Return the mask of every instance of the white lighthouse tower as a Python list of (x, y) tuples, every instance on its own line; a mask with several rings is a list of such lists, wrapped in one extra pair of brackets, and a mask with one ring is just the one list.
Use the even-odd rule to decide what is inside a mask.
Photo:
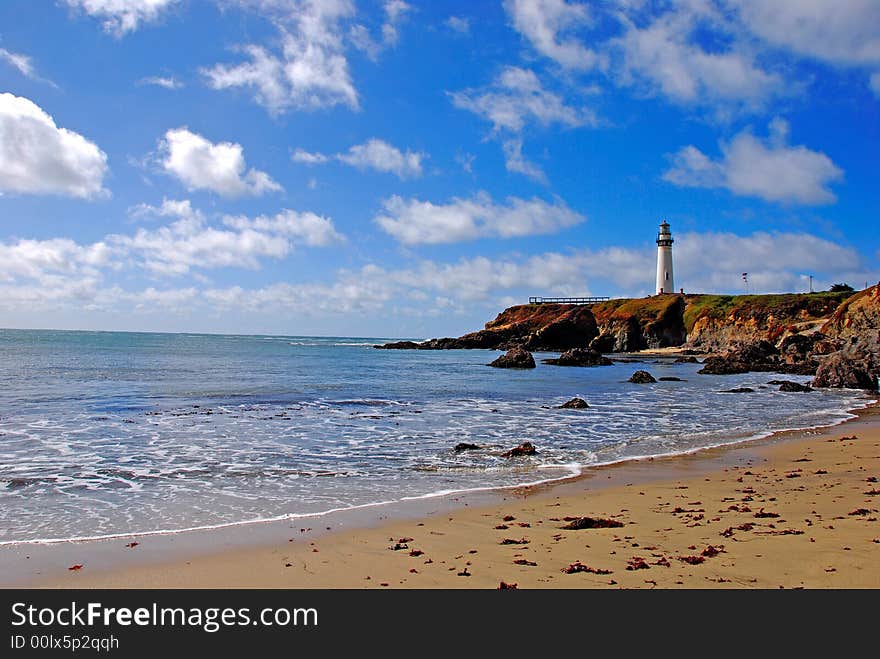
[(656, 294), (670, 293), (675, 293), (673, 269), (672, 248), (673, 240), (668, 222), (664, 221), (660, 224), (657, 242), (658, 247), (657, 260)]

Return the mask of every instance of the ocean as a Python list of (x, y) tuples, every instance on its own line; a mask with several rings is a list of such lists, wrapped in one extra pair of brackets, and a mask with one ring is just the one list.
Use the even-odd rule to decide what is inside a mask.
[[(178, 531), (301, 516), (462, 491), (520, 485), (569, 477), (593, 466), (641, 457), (673, 454), (765, 436), (777, 430), (807, 428), (839, 423), (870, 401), (862, 392), (846, 390), (784, 393), (765, 383), (775, 375), (764, 373), (724, 376), (697, 375), (700, 366), (652, 357), (595, 368), (572, 368), (543, 365), (525, 372), (486, 367), (499, 353), (491, 351), (405, 351), (372, 349), (382, 338), (251, 336), (30, 330), (0, 330), (0, 544), (48, 541)], [(636, 369), (684, 380), (643, 385), (625, 382)], [(539, 453), (527, 458), (504, 459), (499, 453), (525, 441), (533, 442)], [(575, 395), (591, 405), (586, 411), (556, 408)], [(459, 442), (476, 443), (486, 450), (454, 453)], [(753, 387), (752, 394), (722, 393), (734, 387)], [(810, 377), (782, 376), (803, 383)]]

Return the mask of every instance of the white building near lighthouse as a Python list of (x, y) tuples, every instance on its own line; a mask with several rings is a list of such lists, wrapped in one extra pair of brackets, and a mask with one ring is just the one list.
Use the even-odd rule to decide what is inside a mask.
[(664, 221), (660, 224), (657, 242), (658, 248), (657, 259), (656, 294), (675, 293), (673, 269), (672, 246), (673, 240), (668, 222)]

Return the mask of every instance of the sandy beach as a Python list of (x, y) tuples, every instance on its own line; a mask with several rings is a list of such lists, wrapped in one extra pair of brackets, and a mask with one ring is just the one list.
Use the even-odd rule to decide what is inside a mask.
[(417, 518), (323, 527), (325, 518), (287, 522), (260, 536), (251, 525), (232, 529), (237, 543), (220, 541), (210, 532), (170, 554), (157, 537), (117, 539), (100, 543), (66, 543), (48, 548), (43, 558), (17, 556), (33, 573), (19, 574), (18, 585), (41, 587), (350, 588), (498, 588), (502, 583), (527, 588), (880, 588), (880, 407), (859, 411), (859, 418), (831, 428), (779, 435), (763, 440), (673, 457), (629, 462), (590, 470), (580, 478), (549, 485), (496, 492), (490, 502), (459, 496)]

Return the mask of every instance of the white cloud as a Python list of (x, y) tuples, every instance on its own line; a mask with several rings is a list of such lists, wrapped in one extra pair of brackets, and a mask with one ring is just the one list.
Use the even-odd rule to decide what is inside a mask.
[(819, 59), (836, 64), (851, 65), (880, 64), (880, 4), (874, 0), (775, 0), (768, 2), (761, 0), (727, 0), (728, 4), (735, 8), (748, 29), (769, 43), (792, 51), (798, 54)]
[[(759, 110), (773, 97), (786, 93), (786, 83), (780, 75), (764, 70), (757, 62), (754, 54), (730, 34), (730, 26), (714, 12), (711, 5), (703, 3), (683, 4), (659, 16), (645, 27), (640, 27), (624, 17), (625, 33), (610, 44), (622, 54), (618, 79), (624, 84), (640, 84), (653, 93), (659, 93), (677, 103), (714, 106), (723, 116), (735, 109)], [(708, 51), (696, 41), (695, 34), (700, 27), (708, 25), (721, 38), (726, 36), (731, 43), (718, 50)]]
[(553, 60), (565, 69), (578, 70), (589, 70), (602, 64), (602, 57), (586, 47), (574, 37), (567, 38), (563, 36), (565, 32), (590, 22), (589, 9), (585, 4), (569, 3), (564, 0), (505, 0), (504, 7), (511, 18), (515, 29), (526, 38), (539, 53)]
[(225, 89), (241, 87), (253, 89), (256, 101), (275, 115), (290, 109), (313, 109), (343, 105), (355, 109), (359, 108), (358, 94), (352, 82), (341, 36), (340, 22), (354, 14), (354, 4), (349, 0), (289, 0), (285, 3), (273, 2), (251, 3), (261, 10), (273, 9), (272, 18), (281, 35), (281, 57), (274, 55), (262, 46), (251, 44), (241, 49), (250, 60), (234, 65), (219, 64), (202, 72), (213, 89)]
[(143, 23), (155, 22), (163, 12), (179, 1), (177, 0), (66, 0), (67, 4), (103, 21), (104, 29), (118, 37), (134, 31)]
[(509, 197), (504, 205), (494, 203), (487, 193), (479, 193), (470, 199), (453, 199), (450, 203), (438, 205), (413, 198), (407, 200), (395, 195), (383, 202), (384, 212), (374, 218), (374, 222), (400, 242), (408, 245), (450, 243), (472, 240), (483, 237), (515, 238), (531, 235), (553, 233), (584, 221), (584, 217), (570, 209), (560, 201), (552, 204), (537, 198), (527, 200), (515, 197)]
[(355, 47), (367, 54), (371, 60), (376, 61), (383, 50), (395, 46), (399, 39), (398, 27), (405, 14), (411, 10), (411, 6), (402, 0), (386, 0), (383, 6), (385, 20), (380, 29), (381, 37), (375, 40), (367, 27), (361, 24), (353, 25), (349, 32), (349, 38)]
[(466, 17), (456, 16), (451, 16), (443, 23), (451, 30), (459, 34), (469, 34), (471, 25), (470, 19)]
[(335, 154), (331, 156), (317, 152), (308, 152), (302, 149), (295, 150), (291, 156), (294, 161), (310, 165), (323, 164), (333, 159), (361, 169), (371, 169), (381, 172), (392, 173), (403, 179), (420, 177), (422, 173), (422, 160), (426, 158), (425, 153), (408, 151), (404, 152), (383, 140), (372, 138), (362, 144), (351, 146), (348, 152)]
[(107, 156), (101, 149), (78, 133), (57, 126), (52, 117), (30, 100), (3, 92), (0, 96), (0, 192), (32, 194), (53, 194), (84, 198), (94, 198), (108, 193), (101, 185), (107, 170)]
[(252, 230), (285, 236), (290, 238), (297, 243), (315, 247), (324, 247), (333, 245), (344, 241), (344, 237), (337, 232), (331, 220), (311, 212), (298, 212), (286, 209), (273, 216), (260, 216), (254, 219), (243, 217), (226, 217), (223, 223), (240, 231)]
[(36, 73), (32, 63), (32, 59), (28, 56), (21, 54), (12, 52), (0, 47), (0, 60), (5, 61), (16, 69), (24, 76), (30, 78), (36, 78)]
[(677, 280), (683, 283), (689, 291), (713, 293), (744, 292), (741, 276), (744, 271), (748, 273), (750, 293), (764, 293), (808, 290), (809, 275), (813, 274), (816, 288), (821, 290), (836, 281), (864, 281), (868, 276), (857, 250), (805, 233), (758, 232), (744, 236), (728, 233), (685, 233), (676, 237), (675, 262)]
[(295, 245), (328, 246), (342, 241), (343, 237), (336, 231), (331, 220), (309, 212), (301, 213), (286, 209), (274, 216), (262, 216), (252, 219), (245, 217), (227, 217), (222, 221), (226, 228), (210, 226), (201, 212), (193, 210), (188, 201), (164, 201), (161, 207), (139, 206), (137, 213), (177, 217), (173, 223), (154, 229), (141, 228), (133, 235), (116, 235), (107, 237), (107, 242), (120, 252), (129, 255), (145, 268), (158, 275), (175, 276), (187, 274), (193, 269), (209, 269), (225, 267), (260, 268), (260, 257), (279, 259), (288, 255)]
[(147, 85), (158, 86), (166, 89), (173, 90), (182, 88), (185, 85), (172, 76), (152, 76), (150, 77), (146, 77), (140, 80), (138, 84)]
[(227, 142), (213, 143), (205, 138), (184, 127), (168, 130), (159, 146), (165, 171), (177, 177), (190, 190), (206, 189), (228, 197), (236, 197), (246, 195), (257, 195), (282, 190), (281, 186), (266, 173), (255, 169), (244, 171), (246, 167), (241, 144)]
[(291, 157), (293, 161), (311, 165), (318, 164), (323, 164), (331, 160), (331, 157), (318, 152), (309, 152), (299, 148), (292, 153)]
[(98, 242), (88, 245), (81, 245), (68, 238), (55, 238), (44, 240), (23, 239), (9, 244), (0, 242), (0, 282), (11, 282), (23, 279), (29, 279), (48, 284), (58, 275), (83, 275), (94, 276), (98, 269), (109, 264), (111, 252), (106, 243)]
[(466, 89), (451, 94), (453, 104), (458, 108), (470, 111), (490, 121), (495, 132), (502, 130), (521, 133), (530, 119), (544, 126), (556, 123), (568, 127), (597, 123), (594, 114), (586, 109), (579, 109), (566, 105), (562, 97), (544, 89), (535, 73), (530, 70), (512, 66), (504, 69), (489, 89)]
[(381, 140), (373, 138), (363, 144), (352, 146), (347, 154), (338, 154), (337, 158), (343, 162), (361, 169), (372, 169), (382, 172), (394, 173), (401, 179), (421, 176), (422, 172), (421, 160), (425, 157), (423, 153), (407, 151), (404, 153), (395, 147)]
[(813, 151), (804, 146), (787, 146), (788, 123), (776, 118), (770, 125), (770, 136), (768, 140), (759, 140), (747, 129), (737, 135), (728, 143), (721, 143), (721, 159), (713, 160), (691, 144), (672, 156), (673, 167), (663, 174), (663, 178), (676, 185), (685, 187), (724, 188), (738, 195), (758, 197), (768, 201), (804, 204), (831, 204), (837, 199), (828, 186), (843, 178), (843, 171), (824, 153)]
[(502, 142), (502, 147), (505, 157), (505, 164), (508, 171), (520, 173), (539, 182), (546, 183), (546, 176), (542, 170), (535, 164), (529, 161), (523, 156), (522, 151), (523, 144), (521, 139), (509, 139)]

